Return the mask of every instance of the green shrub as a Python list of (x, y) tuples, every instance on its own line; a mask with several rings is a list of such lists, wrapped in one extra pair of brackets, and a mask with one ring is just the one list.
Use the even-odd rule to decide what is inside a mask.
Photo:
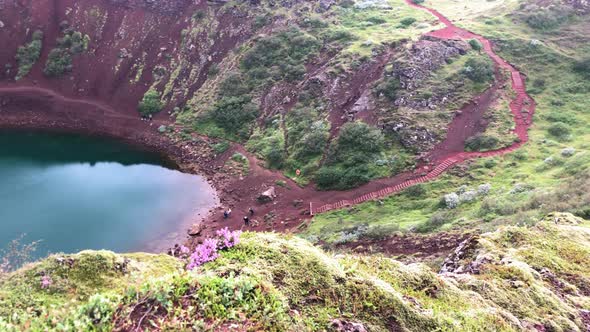
[(260, 29), (265, 26), (269, 24), (272, 20), (272, 17), (268, 14), (264, 14), (266, 15), (260, 15), (256, 16), (253, 24), (253, 28), (256, 30)]
[(409, 187), (403, 191), (403, 194), (413, 198), (421, 197), (425, 195), (427, 191), (424, 184), (417, 184)]
[(222, 141), (211, 145), (212, 148), (215, 153), (216, 154), (218, 155), (223, 153), (229, 149), (230, 147), (230, 143), (227, 141)]
[(482, 48), (482, 46), (480, 42), (476, 39), (471, 39), (470, 38), (469, 43), (472, 49), (476, 51), (480, 51)]
[(568, 20), (573, 13), (571, 9), (566, 6), (560, 5), (553, 5), (546, 8), (542, 8), (534, 5), (523, 8), (526, 12), (524, 18), (525, 22), (532, 28), (538, 30), (551, 30), (556, 28), (560, 25)]
[(376, 87), (375, 91), (378, 95), (382, 95), (386, 97), (391, 102), (395, 101), (397, 94), (401, 87), (398, 79), (391, 77), (387, 78), (381, 83)]
[(412, 17), (408, 17), (403, 19), (402, 19), (399, 26), (402, 28), (406, 28), (415, 23), (416, 21), (416, 19)]
[(282, 169), (286, 158), (284, 147), (279, 140), (273, 139), (270, 143), (270, 148), (265, 155), (266, 160), (269, 168)]
[(385, 140), (381, 131), (363, 122), (349, 122), (342, 127), (337, 139), (331, 144), (325, 163), (320, 169), (316, 175), (315, 179), (316, 183), (320, 189), (337, 189), (339, 190), (353, 188), (369, 181), (376, 174), (369, 166), (375, 164), (375, 159), (383, 150), (385, 146)]
[(212, 118), (219, 127), (224, 129), (227, 133), (238, 134), (242, 136), (246, 135), (241, 131), (248, 126), (256, 117), (258, 113), (256, 106), (252, 103), (248, 97), (223, 97), (215, 104), (211, 112)]
[(80, 54), (88, 49), (90, 39), (88, 35), (83, 35), (79, 32), (67, 27), (68, 23), (66, 22), (62, 22), (65, 37), (57, 39), (57, 47), (51, 50), (48, 56), (44, 71), (45, 75), (52, 77), (58, 77), (72, 70), (72, 55)]
[(375, 154), (381, 152), (384, 147), (384, 137), (380, 130), (362, 122), (349, 122), (342, 127), (338, 136), (334, 150), (331, 157), (335, 161), (341, 161), (352, 160), (354, 165), (360, 159), (370, 159)]
[(328, 30), (324, 35), (324, 40), (328, 42), (338, 41), (339, 42), (347, 42), (352, 41), (356, 39), (356, 36), (347, 30), (337, 29), (335, 30)]
[[(267, 73), (264, 78), (268, 77), (272, 77), (278, 80), (282, 79), (293, 80), (299, 79), (305, 72), (304, 65), (308, 58), (317, 52), (321, 45), (318, 39), (297, 29), (294, 28), (269, 37), (264, 38), (258, 41), (254, 47), (245, 54), (241, 64), (243, 69), (247, 72), (253, 71), (257, 73), (263, 72)], [(263, 67), (266, 71), (260, 71)]]
[(556, 122), (549, 126), (548, 131), (550, 135), (560, 139), (564, 139), (570, 136), (571, 132), (571, 131), (570, 127), (566, 124), (562, 122)]
[(420, 224), (415, 228), (416, 232), (421, 233), (427, 233), (435, 230), (446, 224), (451, 222), (456, 214), (450, 211), (438, 211), (431, 216), (427, 221)]
[(288, 136), (287, 145), (290, 153), (295, 159), (304, 163), (316, 156), (321, 155), (325, 150), (329, 135), (328, 130), (328, 123), (323, 120), (316, 120), (318, 116), (316, 111), (308, 108), (296, 108), (287, 115), (287, 120)]
[(238, 97), (247, 95), (250, 91), (250, 89), (247, 85), (243, 76), (239, 73), (233, 72), (228, 75), (220, 84), (219, 93), (221, 96), (234, 97)]
[(52, 77), (57, 77), (62, 75), (67, 72), (71, 71), (72, 67), (72, 58), (69, 50), (60, 48), (55, 48), (50, 51), (48, 56), (44, 71), (45, 75)]
[(499, 142), (498, 138), (491, 136), (481, 135), (477, 135), (467, 139), (465, 143), (465, 147), (467, 151), (483, 151), (490, 150), (495, 148)]
[(486, 82), (493, 79), (494, 71), (493, 65), (489, 59), (477, 58), (469, 58), (466, 62), (464, 67), (462, 71), (465, 76), (474, 81), (481, 83)]
[(160, 99), (160, 93), (154, 90), (148, 90), (144, 95), (142, 101), (139, 103), (138, 108), (139, 113), (143, 116), (147, 116), (158, 113), (162, 110), (164, 106)]
[(192, 16), (192, 19), (196, 21), (200, 21), (205, 18), (207, 14), (202, 10), (198, 10), (194, 12)]
[(575, 62), (575, 63), (573, 67), (574, 71), (583, 75), (587, 77), (590, 77), (590, 56), (586, 58)]
[(20, 46), (17, 51), (16, 58), (18, 65), (18, 72), (14, 80), (18, 80), (26, 76), (30, 71), (32, 67), (37, 61), (41, 54), (42, 47), (43, 31), (37, 30), (33, 33), (31, 42), (24, 46)]

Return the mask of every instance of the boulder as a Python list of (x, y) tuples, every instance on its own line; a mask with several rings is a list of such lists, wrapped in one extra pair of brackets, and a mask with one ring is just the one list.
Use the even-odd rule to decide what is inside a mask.
[(258, 196), (257, 200), (261, 203), (267, 203), (273, 201), (276, 196), (276, 192), (274, 187), (271, 187), (265, 191)]
[(330, 324), (330, 331), (343, 332), (367, 332), (367, 330), (364, 326), (364, 325), (360, 323), (352, 322), (341, 319), (333, 319)]
[(1, 21), (0, 22), (0, 28), (4, 28), (5, 24)]
[(187, 233), (188, 233), (189, 236), (197, 236), (201, 234), (202, 232), (206, 227), (206, 225), (201, 222), (193, 224), (190, 228), (189, 228)]

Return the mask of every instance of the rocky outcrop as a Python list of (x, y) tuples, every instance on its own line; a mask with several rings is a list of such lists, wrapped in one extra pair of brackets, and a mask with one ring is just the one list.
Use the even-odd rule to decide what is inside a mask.
[(333, 319), (330, 325), (330, 331), (337, 332), (367, 332), (367, 330), (364, 326), (363, 324), (349, 321), (342, 319)]
[(401, 59), (394, 63), (393, 76), (399, 78), (401, 88), (407, 90), (413, 90), (421, 85), (419, 84), (434, 71), (446, 64), (449, 59), (458, 55), (464, 55), (471, 48), (466, 42), (461, 40), (444, 40), (433, 37), (424, 37), (412, 45), (412, 47), (403, 55)]
[(478, 246), (479, 236), (473, 236), (461, 243), (452, 254), (447, 257), (441, 266), (440, 273), (475, 273), (478, 271), (478, 267), (484, 259), (479, 259), (480, 263), (476, 264), (477, 259), (465, 265), (465, 261), (470, 261), (475, 253)]
[(257, 200), (261, 203), (266, 203), (270, 202), (274, 200), (276, 196), (276, 192), (274, 187), (271, 187), (265, 191), (258, 196)]
[(439, 138), (436, 134), (427, 128), (418, 126), (402, 120), (403, 121), (397, 121), (387, 122), (382, 125), (385, 132), (392, 133), (396, 136), (401, 144), (407, 149), (413, 151), (428, 151), (435, 145)]

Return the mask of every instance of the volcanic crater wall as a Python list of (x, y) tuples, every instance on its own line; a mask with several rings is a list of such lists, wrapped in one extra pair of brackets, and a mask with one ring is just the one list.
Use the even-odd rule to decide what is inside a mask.
[[(138, 102), (149, 88), (153, 88), (164, 93), (163, 98), (169, 110), (176, 106), (182, 106), (203, 83), (212, 64), (220, 62), (228, 53), (252, 34), (251, 17), (237, 7), (227, 7), (202, 1), (194, 2), (186, 0), (149, 1), (145, 0), (74, 0), (12, 1), (1, 0), (0, 5), (0, 39), (2, 43), (0, 50), (0, 62), (4, 67), (0, 69), (0, 84), (13, 83), (19, 66), (15, 58), (18, 47), (29, 43), (35, 30), (43, 31), (42, 53), (27, 76), (17, 81), (17, 85), (32, 86), (50, 89), (68, 97), (87, 98), (100, 101), (135, 115)], [(63, 38), (65, 28), (89, 37), (88, 50), (72, 56), (72, 69), (58, 77), (49, 77), (43, 73), (49, 52), (58, 46), (58, 39)]]

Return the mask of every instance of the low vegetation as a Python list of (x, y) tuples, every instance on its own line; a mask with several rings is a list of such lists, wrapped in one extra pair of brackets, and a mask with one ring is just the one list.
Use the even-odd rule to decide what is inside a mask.
[(354, 187), (367, 182), (376, 175), (372, 167), (384, 149), (385, 145), (384, 135), (379, 130), (361, 122), (352, 122), (344, 125), (341, 130), (337, 138), (331, 145), (325, 162), (316, 175), (316, 182), (319, 188), (324, 189), (346, 189)]
[(41, 54), (42, 47), (43, 43), (43, 31), (37, 30), (32, 34), (32, 38), (31, 42), (25, 45), (18, 48), (16, 56), (16, 59), (18, 63), (18, 72), (16, 76), (15, 75), (15, 80), (19, 80), (26, 76), (30, 71), (32, 67), (38, 60)]
[(44, 71), (45, 75), (52, 77), (59, 77), (72, 70), (72, 57), (88, 50), (90, 39), (88, 35), (84, 35), (80, 32), (71, 27), (67, 21), (63, 21), (60, 26), (64, 35), (62, 38), (58, 38), (56, 42), (56, 47), (51, 50), (48, 56)]
[(164, 105), (160, 99), (160, 93), (154, 90), (150, 89), (144, 95), (138, 106), (138, 112), (144, 117), (148, 117), (153, 115), (159, 112), (163, 109)]
[(25, 327), (32, 330), (192, 329), (215, 330), (234, 324), (254, 330), (323, 331), (339, 321), (361, 324), (372, 331), (386, 331), (392, 328), (415, 331), (436, 330), (471, 331), (481, 329), (516, 331), (525, 326), (543, 326), (548, 329), (581, 330), (584, 326), (578, 306), (589, 301), (584, 292), (590, 268), (584, 258), (590, 253), (590, 229), (587, 223), (566, 214), (553, 214), (535, 227), (508, 227), (470, 240), (468, 246), (444, 265), (446, 275), (438, 275), (424, 264), (406, 265), (382, 256), (330, 255), (299, 238), (265, 233), (244, 233), (239, 242), (231, 240), (226, 248), (216, 253), (216, 258), (191, 267), (191, 271), (184, 270), (186, 259), (161, 255), (139, 254), (115, 254), (104, 251), (86, 251), (72, 255), (53, 255), (0, 278), (0, 328), (5, 331), (18, 331)]

